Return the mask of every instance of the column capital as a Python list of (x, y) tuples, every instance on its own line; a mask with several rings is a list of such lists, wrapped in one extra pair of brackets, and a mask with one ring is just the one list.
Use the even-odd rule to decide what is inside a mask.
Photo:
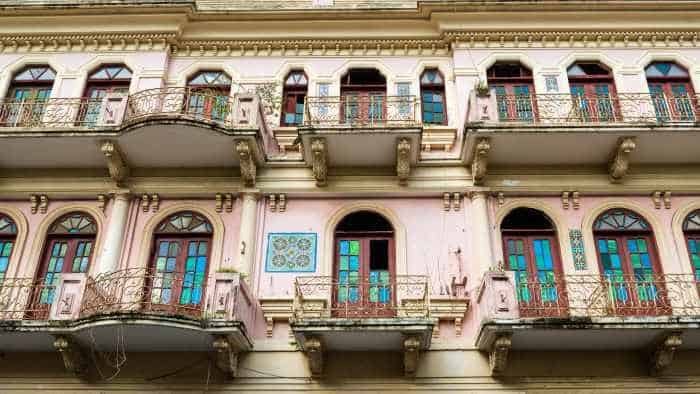
[(121, 190), (113, 192), (114, 199), (117, 200), (121, 200), (126, 201), (130, 200), (133, 195), (129, 190)]
[(471, 190), (473, 191), (469, 191), (465, 192), (465, 196), (466, 194), (473, 202), (473, 200), (482, 199), (487, 199), (489, 195), (489, 192), (485, 190)]
[(260, 192), (254, 191), (256, 192), (250, 191), (244, 191), (246, 192), (241, 192), (240, 197), (242, 200), (246, 201), (257, 201), (261, 198), (262, 194)]

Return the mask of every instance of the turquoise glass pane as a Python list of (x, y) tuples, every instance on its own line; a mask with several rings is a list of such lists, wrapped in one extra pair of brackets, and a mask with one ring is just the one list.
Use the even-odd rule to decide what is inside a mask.
[(181, 294), (180, 300), (180, 304), (188, 304), (190, 303), (191, 295), (191, 289), (189, 288), (183, 288)]
[(349, 259), (349, 269), (352, 271), (358, 271), (359, 269), (359, 256), (350, 256)]
[(343, 272), (339, 272), (339, 284), (347, 284), (349, 279), (349, 276), (347, 271), (341, 271)]
[(369, 289), (369, 301), (375, 303), (379, 301), (379, 288), (376, 286), (371, 286)]
[(345, 286), (339, 286), (338, 291), (337, 298), (339, 303), (343, 303), (347, 302), (348, 292), (348, 288)]
[(188, 254), (189, 256), (193, 256), (197, 254), (197, 242), (189, 242), (188, 249)]
[(348, 255), (349, 253), (349, 241), (340, 241), (340, 254), (343, 255)]
[(349, 268), (349, 257), (347, 256), (340, 256), (339, 265), (339, 270), (348, 270)]
[(2, 273), (6, 272), (9, 261), (9, 258), (5, 257), (0, 257), (0, 273)]
[(197, 258), (196, 272), (204, 272), (206, 271), (207, 259), (205, 256), (201, 256)]
[(195, 268), (196, 260), (195, 262), (195, 257), (188, 257), (186, 261), (185, 271), (193, 271)]
[(202, 291), (201, 287), (197, 287), (192, 290), (191, 304), (196, 304), (194, 305), (200, 304), (202, 296)]
[(169, 243), (167, 242), (160, 242), (159, 247), (159, 251), (158, 255), (161, 256), (167, 256), (169, 247)]
[(359, 293), (359, 288), (357, 287), (350, 287), (349, 290), (349, 301), (352, 303), (356, 303), (360, 300)]

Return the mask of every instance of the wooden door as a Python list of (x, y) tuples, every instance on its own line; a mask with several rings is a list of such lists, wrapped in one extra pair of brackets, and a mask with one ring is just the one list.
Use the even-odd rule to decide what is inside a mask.
[(122, 86), (106, 85), (97, 85), (89, 87), (86, 91), (86, 100), (82, 103), (79, 117), (79, 121), (89, 125), (94, 125), (99, 121), (102, 108), (103, 100), (108, 94), (118, 94), (127, 95), (129, 91), (129, 86), (127, 85)]
[(507, 268), (515, 273), (516, 291), (520, 307), (520, 314), (526, 317), (543, 316), (564, 316), (568, 314), (568, 302), (565, 285), (562, 274), (561, 260), (559, 255), (556, 237), (550, 234), (507, 234), (503, 236), (504, 251)]
[(386, 94), (382, 91), (349, 91), (343, 93), (341, 98), (340, 119), (346, 124), (382, 124), (386, 118)]
[(17, 86), (10, 89), (10, 101), (6, 103), (2, 116), (2, 122), (9, 126), (19, 126), (30, 127), (41, 123), (43, 116), (45, 107), (45, 103), (50, 97), (52, 88), (49, 86), (40, 86), (35, 85), (31, 86)]
[(149, 277), (146, 282), (148, 298), (146, 302), (150, 310), (162, 310), (171, 312), (198, 315), (203, 304), (207, 284), (208, 264), (211, 245), (210, 238), (157, 237)]
[(579, 120), (586, 122), (605, 122), (620, 121), (620, 116), (619, 104), (617, 101), (614, 84), (607, 82), (589, 82), (581, 83), (571, 82), (570, 87), (572, 96), (574, 113), (578, 116)]
[(658, 121), (694, 121), (696, 117), (696, 109), (697, 103), (690, 83), (686, 82), (660, 81), (658, 82), (649, 82), (649, 88), (652, 99)]
[(202, 118), (207, 120), (224, 121), (229, 112), (229, 97), (230, 87), (190, 87), (188, 96), (186, 112), (199, 118)]
[(344, 236), (336, 239), (336, 264), (333, 295), (333, 316), (340, 317), (379, 317), (394, 316), (396, 312), (394, 291), (395, 285), (393, 237), (382, 237)]
[(535, 92), (531, 84), (521, 84), (509, 83), (507, 84), (501, 84), (492, 86), (491, 90), (495, 93), (496, 97), (500, 121), (520, 121), (531, 122), (536, 119), (537, 110), (533, 92)]

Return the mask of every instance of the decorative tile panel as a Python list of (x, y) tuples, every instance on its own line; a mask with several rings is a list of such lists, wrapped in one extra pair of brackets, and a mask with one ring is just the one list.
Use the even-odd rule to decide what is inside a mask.
[(584, 248), (582, 231), (578, 229), (570, 229), (569, 234), (572, 254), (573, 256), (574, 266), (576, 270), (586, 270), (587, 266)]
[(266, 266), (265, 272), (315, 272), (316, 268), (316, 259), (317, 237), (317, 233), (269, 233), (268, 236)]

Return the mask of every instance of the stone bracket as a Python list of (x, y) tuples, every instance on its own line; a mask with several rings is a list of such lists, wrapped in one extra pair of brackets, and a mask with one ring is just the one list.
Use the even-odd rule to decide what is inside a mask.
[(111, 179), (116, 182), (116, 184), (121, 186), (127, 179), (130, 173), (130, 169), (125, 160), (121, 151), (116, 143), (112, 141), (101, 141), (101, 151), (105, 157)]
[(317, 186), (325, 186), (327, 183), (327, 146), (325, 138), (315, 138), (311, 140), (312, 166), (312, 170)]
[(403, 339), (404, 365), (404, 373), (406, 377), (414, 377), (416, 373), (418, 367), (418, 363), (420, 358), (420, 354), (421, 342), (420, 337), (416, 336), (408, 336)]
[(238, 352), (235, 351), (233, 346), (226, 336), (219, 336), (214, 339), (213, 344), (216, 366), (229, 377), (235, 378), (237, 374), (238, 362)]
[(621, 137), (618, 141), (608, 168), (610, 179), (612, 183), (619, 183), (627, 175), (629, 168), (629, 161), (631, 153), (636, 149), (636, 140), (632, 137)]
[(303, 346), (307, 356), (309, 367), (312, 377), (317, 378), (323, 375), (323, 346), (322, 342), (320, 338), (314, 337), (307, 337), (304, 342), (304, 346)]
[(46, 214), (48, 208), (49, 200), (46, 194), (42, 194), (38, 195), (33, 193), (30, 197), (30, 210), (32, 214), (36, 214), (37, 212), (42, 214)]
[(410, 141), (406, 138), (400, 138), (397, 143), (397, 157), (396, 170), (400, 185), (406, 185), (407, 183), (411, 168), (410, 167), (410, 157), (411, 145)]
[(655, 346), (651, 353), (650, 362), (650, 374), (654, 376), (661, 375), (672, 363), (676, 351), (682, 344), (682, 332), (678, 331), (673, 331), (662, 336)]
[(509, 353), (512, 346), (512, 333), (500, 333), (497, 334), (491, 349), (489, 352), (489, 363), (492, 375), (497, 376), (501, 375), (505, 371), (507, 364)]
[(87, 360), (84, 349), (81, 348), (71, 335), (64, 334), (60, 334), (58, 335), (54, 335), (55, 339), (53, 345), (56, 350), (61, 354), (66, 371), (80, 377), (85, 376), (88, 368)]
[(474, 155), (471, 166), (472, 175), (474, 184), (477, 185), (481, 184), (487, 173), (488, 156), (491, 146), (488, 138), (478, 138), (475, 148)]
[(254, 187), (256, 182), (256, 176), (257, 170), (249, 140), (238, 140), (235, 145), (235, 149), (240, 161), (240, 171), (243, 184), (247, 187)]
[(215, 193), (215, 209), (217, 213), (227, 212), (228, 213), (232, 212), (233, 206), (233, 194), (229, 193)]

